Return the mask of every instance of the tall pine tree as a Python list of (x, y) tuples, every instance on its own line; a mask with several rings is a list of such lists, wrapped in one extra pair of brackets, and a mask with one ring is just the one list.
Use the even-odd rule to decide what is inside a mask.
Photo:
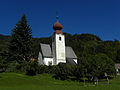
[(11, 53), (10, 60), (11, 61), (15, 61), (19, 63), (21, 63), (25, 60), (28, 60), (26, 61), (30, 60), (30, 58), (32, 55), (32, 31), (29, 25), (27, 24), (26, 15), (24, 14), (21, 18), (19, 22), (17, 23), (15, 27), (12, 31), (11, 39), (9, 47), (10, 55)]

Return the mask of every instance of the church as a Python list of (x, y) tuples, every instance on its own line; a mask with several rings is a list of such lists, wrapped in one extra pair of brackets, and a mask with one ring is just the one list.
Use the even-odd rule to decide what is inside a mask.
[(58, 15), (56, 18), (57, 18), (57, 22), (53, 25), (53, 29), (55, 30), (54, 34), (52, 36), (52, 46), (51, 46), (48, 44), (46, 44), (40, 43), (40, 49), (38, 59), (39, 64), (42, 65), (48, 65), (46, 66), (51, 65), (57, 65), (59, 63), (67, 63), (71, 65), (76, 65), (77, 63), (77, 57), (72, 48), (68, 46), (65, 46), (65, 37), (61, 30), (63, 29), (63, 26), (59, 23), (58, 19)]

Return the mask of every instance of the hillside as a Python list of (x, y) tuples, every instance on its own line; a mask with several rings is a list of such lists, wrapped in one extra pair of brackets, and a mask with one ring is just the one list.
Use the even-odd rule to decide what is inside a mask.
[[(65, 34), (66, 42), (66, 46), (70, 46), (75, 50), (76, 54), (79, 49), (76, 48), (78, 48), (82, 45), (78, 45), (81, 44), (81, 41), (87, 42), (86, 41), (92, 42), (91, 43), (95, 41), (95, 42), (100, 41), (102, 40), (98, 37), (94, 35), (90, 34), (83, 34), (79, 35), (75, 34), (77, 35), (72, 35), (67, 33), (63, 33)], [(34, 49), (33, 50), (35, 54), (35, 55), (33, 56), (37, 58), (39, 50), (39, 45), (40, 43), (49, 44), (51, 45), (52, 39), (51, 35), (50, 37), (40, 38), (33, 38), (33, 45)], [(7, 51), (8, 49), (9, 42), (10, 40), (10, 36), (0, 35), (0, 51)]]
[[(102, 41), (98, 36), (90, 34), (77, 34), (73, 35), (66, 33), (64, 33), (66, 40), (65, 38), (66, 46), (71, 46), (75, 52), (78, 57), (78, 58), (84, 56), (93, 55), (101, 53), (104, 53), (105, 54), (110, 58), (116, 63), (120, 63), (120, 56), (119, 58), (120, 50), (120, 42), (118, 40), (110, 41)], [(42, 38), (33, 38), (33, 47), (34, 57), (37, 58), (38, 56), (39, 48), (39, 44), (41, 43), (50, 44), (51, 46), (52, 39), (51, 35), (50, 37)], [(10, 36), (8, 36), (0, 35), (0, 51), (8, 51), (8, 47), (10, 38)]]

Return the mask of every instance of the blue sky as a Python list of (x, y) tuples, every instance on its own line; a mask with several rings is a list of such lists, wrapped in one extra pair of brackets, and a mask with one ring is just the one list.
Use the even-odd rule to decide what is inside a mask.
[(66, 32), (72, 34), (90, 33), (98, 36), (103, 40), (112, 40), (116, 39), (120, 40), (120, 0), (0, 0), (0, 34), (6, 35), (10, 35), (11, 34), (11, 30), (13, 29), (15, 25), (24, 13), (25, 13), (27, 17), (28, 23), (32, 29), (33, 35), (33, 37), (47, 37), (53, 34), (54, 30), (52, 28), (53, 25), (56, 21), (56, 11), (58, 12), (59, 18), (60, 23), (63, 25), (63, 30), (61, 31)]

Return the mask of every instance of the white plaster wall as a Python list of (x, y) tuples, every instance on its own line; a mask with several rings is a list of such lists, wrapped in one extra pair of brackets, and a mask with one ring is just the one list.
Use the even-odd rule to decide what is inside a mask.
[[(66, 60), (65, 51), (65, 39), (64, 35), (60, 34), (56, 34), (55, 36), (56, 40), (55, 38), (56, 46), (56, 60), (60, 61), (59, 60), (65, 61)], [(61, 37), (61, 40), (59, 40), (59, 37)]]
[(57, 64), (62, 63), (66, 63), (66, 60), (57, 60)]
[(116, 69), (117, 72), (120, 70)]
[(38, 62), (40, 65), (44, 65), (44, 62), (43, 61), (41, 52), (39, 52), (38, 61)]
[(48, 66), (50, 61), (51, 63), (52, 61), (52, 66), (53, 64), (53, 58), (44, 58), (44, 64)]
[[(66, 63), (66, 58), (65, 54), (66, 56), (65, 51), (65, 36), (61, 34), (54, 34), (52, 40), (52, 49), (53, 61), (53, 65), (55, 65), (59, 63), (59, 62)], [(61, 37), (61, 40), (59, 40), (59, 37)]]
[(52, 51), (53, 61), (53, 65), (56, 65), (56, 56), (55, 53), (56, 55), (56, 51), (55, 40), (55, 35), (53, 35), (52, 38)]
[(73, 59), (76, 63), (77, 65), (77, 59)]

